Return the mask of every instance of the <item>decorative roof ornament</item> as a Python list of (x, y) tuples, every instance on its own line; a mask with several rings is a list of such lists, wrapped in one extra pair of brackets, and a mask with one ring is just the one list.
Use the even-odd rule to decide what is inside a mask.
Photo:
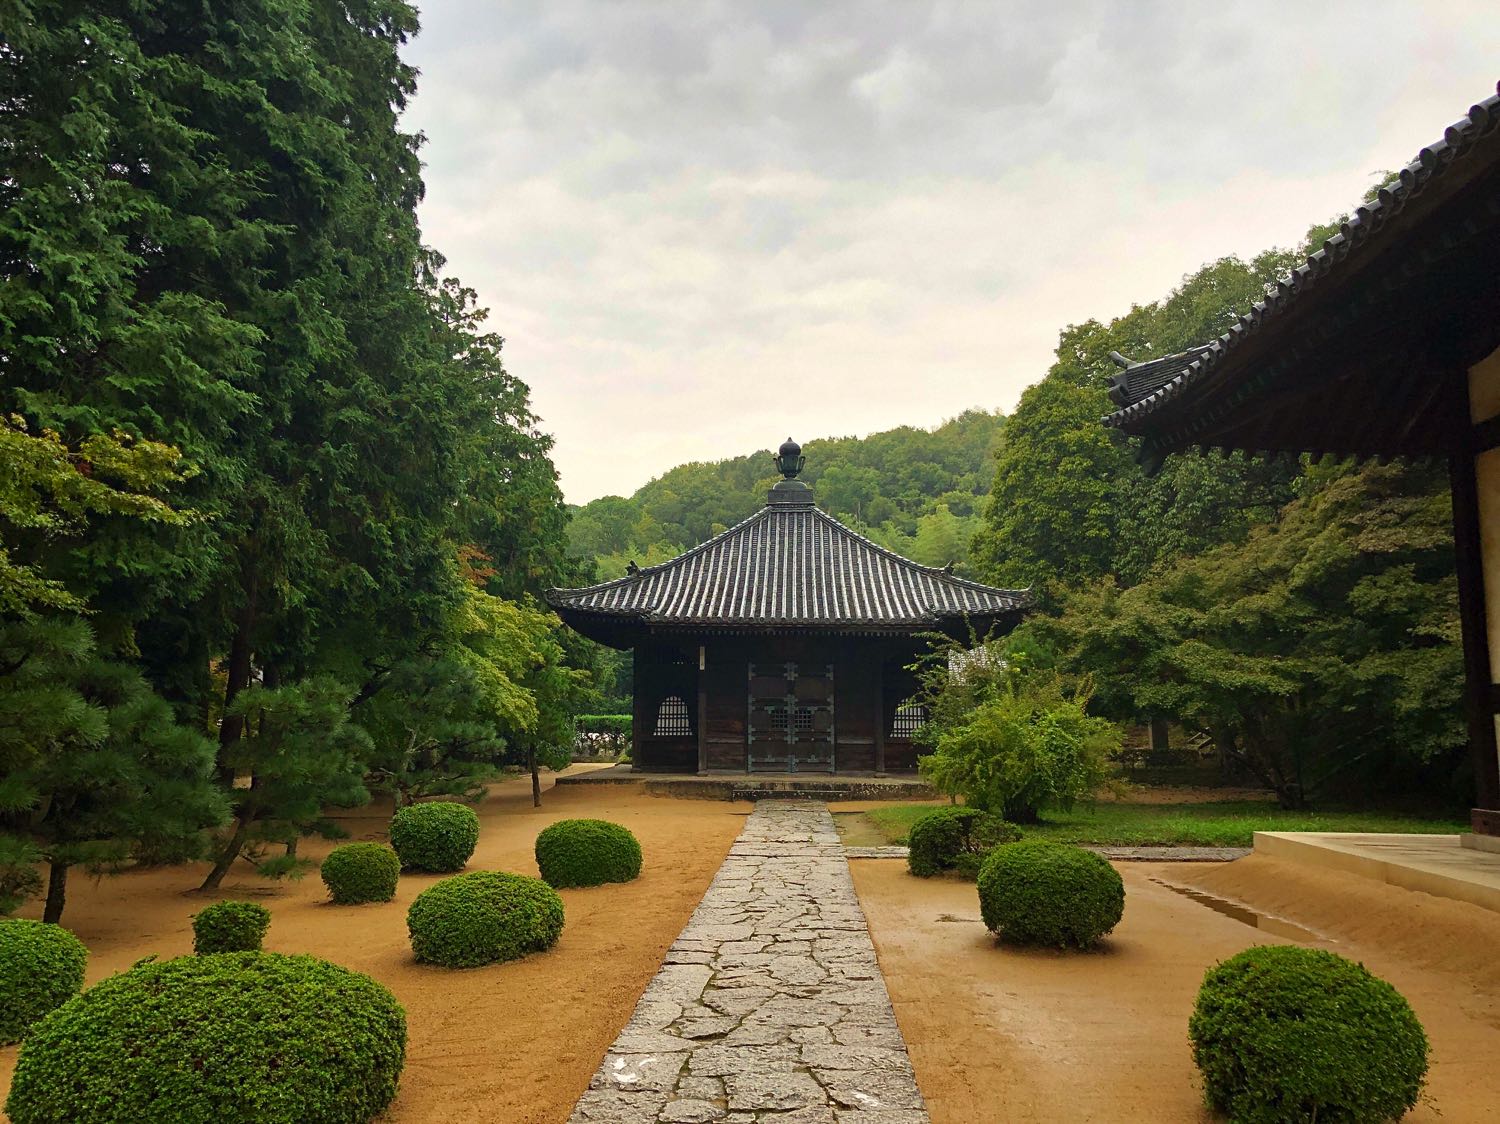
[(804, 468), (805, 460), (800, 446), (789, 436), (778, 450), (775, 462), (783, 478), (775, 483), (768, 496), (768, 504), (783, 505), (812, 506), (814, 502), (813, 491), (809, 485), (796, 478)]
[(801, 472), (805, 464), (805, 458), (801, 452), (801, 447), (789, 436), (780, 447), (776, 461), (779, 470), (785, 479), (790, 480), (795, 479)]

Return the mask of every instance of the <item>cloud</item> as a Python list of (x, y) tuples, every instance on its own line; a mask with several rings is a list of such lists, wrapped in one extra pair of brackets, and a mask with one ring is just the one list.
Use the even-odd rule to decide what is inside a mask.
[(1206, 259), (1294, 242), (1308, 226), (1354, 204), (1376, 168), (1396, 166), (1493, 87), (1500, 30), (1481, 4), (1380, 2), (1307, 4), (840, 2), (614, 4), (565, 0), (510, 4), (441, 0), (424, 8), (424, 31), (407, 53), (424, 74), (407, 123), (428, 135), (425, 234), (491, 308), (513, 371), (533, 387), (570, 500), (628, 491), (681, 460), (720, 457), (798, 437), (935, 423), (971, 405), (1007, 408), (1046, 368), (1061, 327), (1157, 298)]

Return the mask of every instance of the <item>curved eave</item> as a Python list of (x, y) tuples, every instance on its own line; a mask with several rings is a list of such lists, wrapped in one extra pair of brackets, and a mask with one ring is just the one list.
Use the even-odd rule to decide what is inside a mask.
[(1292, 271), (1221, 336), (1205, 345), (1206, 351), (1169, 381), (1144, 397), (1102, 417), (1102, 425), (1147, 439), (1147, 458), (1194, 443), (1185, 419), (1208, 408), (1218, 417), (1236, 405), (1219, 399), (1233, 388), (1250, 394), (1274, 374), (1264, 346), (1258, 346), (1271, 328), (1308, 303), (1308, 299), (1356, 276), (1384, 249), (1394, 243), (1397, 236), (1432, 214), (1500, 157), (1500, 98), (1500, 94), (1483, 100), (1445, 131), (1445, 138), (1426, 147), (1370, 203), (1359, 206), (1336, 234)]

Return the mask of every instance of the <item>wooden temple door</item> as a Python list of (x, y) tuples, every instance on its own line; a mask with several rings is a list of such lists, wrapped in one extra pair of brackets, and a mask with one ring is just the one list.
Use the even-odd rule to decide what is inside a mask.
[(751, 772), (834, 772), (834, 666), (789, 663), (748, 664), (747, 769)]

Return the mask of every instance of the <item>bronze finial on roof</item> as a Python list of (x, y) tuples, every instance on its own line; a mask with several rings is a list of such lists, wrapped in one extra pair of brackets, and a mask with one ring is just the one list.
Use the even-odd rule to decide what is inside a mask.
[(786, 441), (781, 445), (776, 458), (776, 463), (784, 478), (790, 480), (796, 478), (802, 470), (805, 464), (805, 458), (801, 453), (801, 447), (789, 436)]

